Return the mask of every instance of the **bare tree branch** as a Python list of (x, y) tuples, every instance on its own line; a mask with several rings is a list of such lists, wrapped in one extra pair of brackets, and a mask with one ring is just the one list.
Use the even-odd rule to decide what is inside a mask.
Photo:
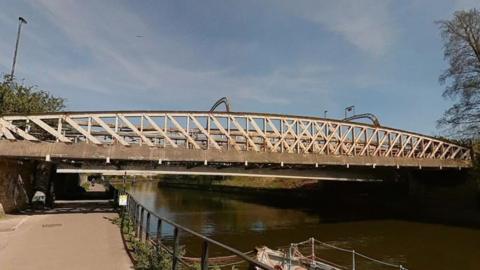
[(439, 78), (439, 82), (446, 85), (443, 93), (443, 97), (455, 99), (456, 103), (444, 113), (443, 117), (438, 122), (438, 126), (446, 129), (454, 135), (459, 137), (478, 138), (480, 134), (480, 11), (476, 9), (472, 9), (467, 11), (456, 11), (452, 19), (437, 22), (441, 31), (441, 35), (444, 42), (444, 57), (449, 63), (449, 68), (442, 73)]

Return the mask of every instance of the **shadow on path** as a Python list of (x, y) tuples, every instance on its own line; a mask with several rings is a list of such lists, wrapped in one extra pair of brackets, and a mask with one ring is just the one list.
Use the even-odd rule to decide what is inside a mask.
[(111, 213), (116, 212), (114, 205), (112, 200), (79, 200), (77, 201), (56, 201), (54, 208), (36, 209), (26, 209), (18, 212), (18, 214), (25, 215), (35, 215), (54, 214), (77, 213)]

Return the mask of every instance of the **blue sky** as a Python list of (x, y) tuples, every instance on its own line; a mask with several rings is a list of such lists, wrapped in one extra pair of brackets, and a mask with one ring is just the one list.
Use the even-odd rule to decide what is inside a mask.
[(23, 27), (15, 76), (67, 99), (68, 110), (118, 110), (137, 109), (160, 110), (206, 110), (221, 96), (230, 96), (234, 110), (322, 116), (325, 109), (329, 117), (340, 118), (346, 106), (355, 104), (357, 113), (368, 112), (376, 114), (384, 125), (430, 134), (439, 134), (435, 122), (452, 102), (441, 97), (443, 87), (438, 82), (438, 75), (446, 68), (439, 31), (434, 21), (451, 17), (455, 10), (480, 7), (480, 0), (387, 0), (285, 1), (281, 0), (203, 1), (106, 0), (102, 1), (41, 0), (23, 1), (0, 0), (0, 73), (9, 73), (11, 64), (19, 15), (25, 17), (29, 23)]

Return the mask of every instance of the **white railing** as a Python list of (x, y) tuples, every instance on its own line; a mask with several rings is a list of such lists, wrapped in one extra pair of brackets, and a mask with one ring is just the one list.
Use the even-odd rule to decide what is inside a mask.
[(71, 112), (34, 115), (8, 115), (0, 116), (0, 140), (21, 140), (50, 142), (103, 144), (142, 145), (161, 147), (247, 151), (345, 156), (365, 156), (422, 159), (451, 160), (471, 160), (470, 149), (447, 141), (415, 133), (384, 127), (365, 124), (320, 118), (256, 113), (204, 112), (177, 111), (161, 112), (140, 111), (138, 112)]

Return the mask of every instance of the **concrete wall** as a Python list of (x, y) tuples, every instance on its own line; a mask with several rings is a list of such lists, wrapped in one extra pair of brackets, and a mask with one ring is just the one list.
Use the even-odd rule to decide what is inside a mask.
[(34, 178), (36, 166), (36, 162), (26, 161), (22, 161), (11, 159), (0, 159), (0, 215), (25, 207), (29, 202), (33, 194)]

